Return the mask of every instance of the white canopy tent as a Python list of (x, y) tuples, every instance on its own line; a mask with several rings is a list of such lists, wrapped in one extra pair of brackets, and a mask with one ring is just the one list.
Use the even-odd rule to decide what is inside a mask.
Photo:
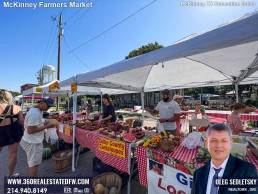
[(150, 91), (161, 90), (167, 87), (171, 89), (221, 85), (242, 84), (258, 83), (258, 73), (256, 72), (258, 68), (257, 54), (258, 50), (258, 13), (254, 12), (236, 20), (203, 33), (193, 35), (177, 42), (170, 46), (156, 50), (146, 54), (116, 63), (95, 71), (77, 75), (77, 84), (86, 86), (103, 87), (132, 90), (144, 92)]
[[(95, 71), (80, 74), (75, 77), (71, 78), (80, 86), (118, 89), (123, 90), (137, 91), (141, 92), (143, 103), (144, 92), (159, 90), (170, 88), (171, 89), (197, 87), (207, 86), (226, 85), (235, 84), (237, 93), (238, 84), (248, 84), (258, 82), (258, 63), (257, 59), (258, 45), (258, 12), (254, 12), (236, 20), (208, 31), (190, 36), (167, 47), (159, 49), (143, 55), (119, 62)], [(73, 127), (73, 138), (75, 138), (75, 127)], [(74, 97), (75, 103), (77, 97), (75, 93)], [(67, 79), (64, 83), (71, 80)], [(72, 168), (74, 171), (74, 164)], [(76, 118), (74, 117), (74, 123)]]
[[(106, 94), (105, 93), (112, 95), (110, 94), (119, 94), (132, 93), (135, 91), (122, 90), (97, 87), (78, 86), (77, 86), (77, 92), (73, 93), (73, 104), (76, 104), (77, 100), (77, 95), (100, 95), (101, 97), (101, 109), (102, 107), (102, 94)], [(71, 89), (71, 83), (76, 82), (76, 76), (73, 76), (63, 81), (59, 82), (59, 90), (58, 90), (55, 92), (70, 91)], [(77, 106), (73, 106), (73, 145), (72, 164), (72, 171), (75, 171), (75, 130)]]
[[(25, 96), (33, 95), (32, 96), (32, 106), (34, 102), (34, 95), (41, 96), (42, 96), (42, 99), (44, 94), (43, 90), (42, 92), (38, 92), (37, 93), (36, 88), (40, 88), (42, 89), (48, 87), (53, 83), (57, 81), (56, 79), (47, 84), (41, 86), (33, 87), (29, 89), (22, 92), (22, 97)], [(23, 108), (23, 101), (22, 103), (22, 110)]]

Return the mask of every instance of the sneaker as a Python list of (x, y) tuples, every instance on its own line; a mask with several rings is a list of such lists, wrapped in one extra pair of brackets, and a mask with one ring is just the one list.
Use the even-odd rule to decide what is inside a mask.
[(14, 177), (15, 178), (20, 176), (20, 174), (18, 173), (16, 173), (12, 175), (9, 177)]

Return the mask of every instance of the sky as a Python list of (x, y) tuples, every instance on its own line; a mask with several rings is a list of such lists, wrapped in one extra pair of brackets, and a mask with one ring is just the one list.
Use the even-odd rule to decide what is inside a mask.
[[(172, 0), (78, 0), (73, 1), (79, 3), (89, 3), (87, 7), (78, 8), (70, 7), (69, 0), (21, 0), (15, 1), (1, 0), (0, 9), (0, 66), (1, 70), (0, 77), (0, 88), (20, 92), (20, 86), (28, 83), (33, 84), (37, 83), (37, 72), (45, 65), (53, 65), (57, 70), (57, 43), (59, 14), (62, 13), (62, 25), (64, 34), (61, 39), (61, 58), (60, 79), (64, 80), (74, 75), (81, 73), (98, 69), (123, 60), (133, 50), (147, 44), (157, 42), (164, 46), (168, 46), (181, 39), (192, 34), (204, 31), (225, 23), (229, 22), (257, 9), (258, 7), (258, 0), (240, 1), (237, 0), (209, 1), (213, 6), (202, 0), (182, 1)], [(36, 7), (5, 7), (7, 4), (11, 6), (13, 2), (24, 3), (36, 3)], [(60, 3), (68, 5), (58, 8), (41, 6), (40, 2), (53, 4)], [(231, 6), (221, 5), (226, 2), (239, 2), (240, 6)], [(245, 3), (252, 2), (248, 6), (241, 3)], [(198, 1), (198, 5), (190, 4)], [(183, 3), (189, 3), (189, 5), (182, 6)], [(222, 3), (219, 5), (215, 5), (216, 2)]]

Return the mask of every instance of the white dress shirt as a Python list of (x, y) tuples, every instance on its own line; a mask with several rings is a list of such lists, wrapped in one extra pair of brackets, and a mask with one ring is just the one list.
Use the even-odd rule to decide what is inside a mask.
[(221, 166), (217, 168), (217, 166), (216, 168), (212, 161), (210, 163), (210, 169), (208, 179), (206, 191), (206, 194), (210, 194), (210, 191), (212, 183), (213, 177), (215, 174), (215, 170), (213, 168), (217, 169), (222, 168), (219, 173), (218, 176), (220, 179), (223, 176), (225, 168), (229, 158), (229, 156), (228, 156), (225, 161), (221, 164)]

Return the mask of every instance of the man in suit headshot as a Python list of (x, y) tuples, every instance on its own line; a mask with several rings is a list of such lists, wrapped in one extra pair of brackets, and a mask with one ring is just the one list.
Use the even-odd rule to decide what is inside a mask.
[[(207, 164), (195, 171), (193, 179), (193, 184), (191, 194), (229, 194), (244, 193), (257, 193), (257, 191), (250, 192), (246, 191), (233, 191), (229, 189), (233, 186), (217, 186), (213, 184), (214, 180), (219, 177), (226, 178), (234, 179), (252, 178), (257, 179), (257, 171), (256, 167), (252, 164), (248, 162), (239, 159), (231, 155), (230, 152), (233, 143), (232, 138), (232, 131), (227, 125), (219, 123), (220, 124), (215, 124), (208, 128), (206, 133), (207, 139), (205, 140), (205, 144), (211, 156), (211, 162)], [(242, 188), (247, 187), (239, 185), (238, 188)]]

